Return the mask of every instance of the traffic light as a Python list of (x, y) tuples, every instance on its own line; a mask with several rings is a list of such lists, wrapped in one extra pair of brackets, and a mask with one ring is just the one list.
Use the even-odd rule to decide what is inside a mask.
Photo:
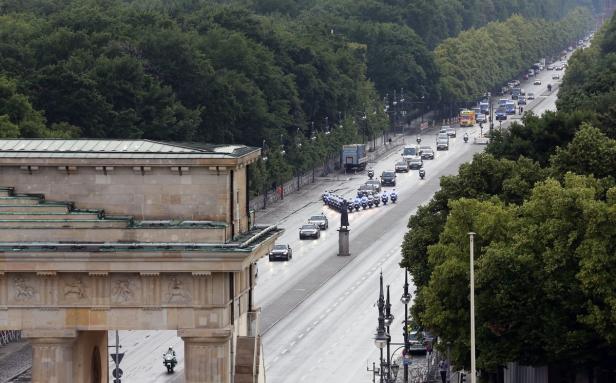
[(460, 372), (459, 375), (459, 383), (466, 383), (466, 374), (464, 372)]

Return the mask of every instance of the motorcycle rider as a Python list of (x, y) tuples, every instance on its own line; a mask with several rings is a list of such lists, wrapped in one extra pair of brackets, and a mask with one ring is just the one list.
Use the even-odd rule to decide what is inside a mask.
[(385, 206), (386, 203), (387, 205), (388, 199), (389, 198), (387, 193), (384, 189), (381, 196), (381, 200)]
[(421, 179), (424, 179), (425, 175), (425, 171), (424, 169), (420, 169), (419, 171), (419, 175)]
[(365, 207), (368, 205), (368, 200), (366, 196), (364, 196), (366, 195), (362, 196), (361, 201), (362, 207), (366, 208)]
[(416, 141), (419, 145), (421, 142), (421, 137), (419, 136), (417, 136)]
[(397, 200), (397, 194), (395, 190), (396, 189), (393, 189), (390, 194), (390, 197), (393, 203), (394, 202)]
[(373, 169), (369, 169), (368, 171), (368, 175), (369, 179), (373, 179), (374, 175), (374, 171)]
[(171, 354), (175, 359), (176, 355), (176, 354), (172, 347), (170, 346), (166, 353), (167, 354)]
[(466, 131), (463, 137), (464, 141), (464, 142), (468, 142), (469, 137), (467, 132)]

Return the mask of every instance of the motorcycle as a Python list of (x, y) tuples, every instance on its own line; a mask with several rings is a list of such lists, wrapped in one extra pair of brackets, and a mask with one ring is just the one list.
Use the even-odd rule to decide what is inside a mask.
[(390, 195), (390, 200), (391, 198), (392, 203), (396, 203), (397, 199), (397, 194), (394, 192), (393, 191)]
[(375, 207), (378, 207), (380, 205), (381, 199), (380, 201), (380, 196), (376, 195), (373, 198), (373, 203)]
[(422, 179), (422, 181), (425, 177), (425, 171), (424, 169), (420, 169), (419, 172), (420, 179)]
[(370, 180), (372, 180), (374, 176), (374, 171), (372, 170), (368, 170), (368, 176)]
[(369, 197), (368, 199), (367, 197), (367, 204), (369, 208), (372, 208), (373, 206), (373, 199)]
[(361, 205), (359, 201), (356, 200), (353, 205), (353, 206), (355, 210), (355, 211), (359, 211), (360, 209), (360, 205)]
[(465, 143), (467, 143), (469, 139), (469, 138), (467, 134), (465, 134), (463, 138)]
[(168, 373), (173, 373), (177, 362), (175, 355), (174, 355), (170, 353), (167, 353), (163, 354), (163, 363), (166, 368)]
[(363, 209), (366, 209), (368, 205), (367, 203), (367, 199), (366, 197), (362, 197), (361, 201), (361, 205)]
[(381, 197), (381, 201), (383, 202), (383, 205), (386, 205), (388, 201), (388, 196), (385, 194), (384, 193)]
[(347, 205), (348, 212), (351, 213), (352, 213), (354, 208), (354, 204), (350, 202)]

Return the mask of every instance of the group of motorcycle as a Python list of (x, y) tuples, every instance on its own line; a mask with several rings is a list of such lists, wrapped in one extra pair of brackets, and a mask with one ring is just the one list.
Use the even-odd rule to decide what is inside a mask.
[(323, 202), (330, 207), (338, 211), (342, 211), (345, 207), (349, 213), (356, 211), (368, 209), (374, 207), (379, 207), (382, 202), (384, 206), (390, 201), (396, 204), (398, 197), (394, 189), (388, 195), (386, 191), (380, 195), (378, 194), (357, 196), (354, 200), (349, 200), (330, 191), (325, 192), (323, 195)]

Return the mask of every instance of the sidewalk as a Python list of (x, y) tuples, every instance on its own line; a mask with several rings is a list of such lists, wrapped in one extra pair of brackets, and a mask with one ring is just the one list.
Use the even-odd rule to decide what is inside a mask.
[(4, 346), (0, 346), (0, 383), (10, 382), (10, 379), (21, 373), (26, 369), (30, 367), (31, 361), (31, 354), (32, 350), (30, 345), (25, 341), (10, 343)]

